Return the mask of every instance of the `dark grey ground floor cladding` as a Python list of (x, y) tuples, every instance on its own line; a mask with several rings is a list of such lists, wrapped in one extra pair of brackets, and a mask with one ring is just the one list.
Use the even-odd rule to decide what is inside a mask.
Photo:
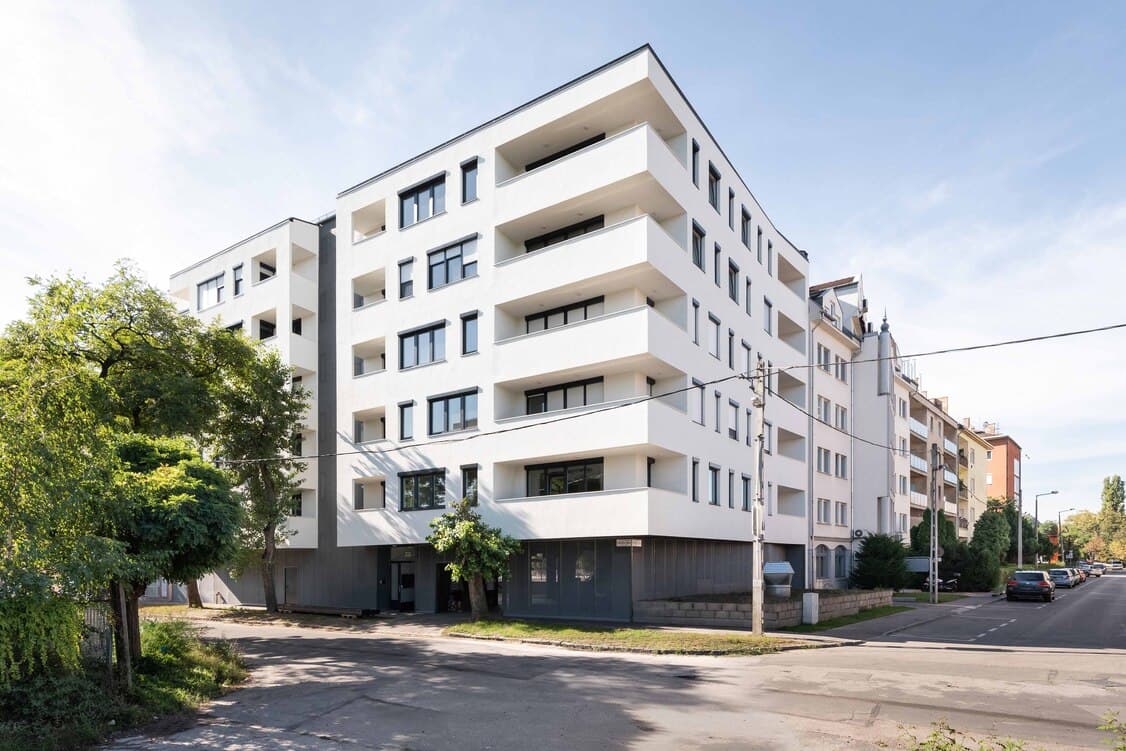
[[(630, 621), (634, 616), (635, 602), (679, 596), (750, 591), (751, 583), (751, 545), (747, 543), (649, 537), (645, 538), (528, 541), (511, 560), (507, 577), (499, 586), (489, 582), (489, 604), (499, 604), (508, 615)], [(279, 552), (276, 580), (280, 601), (293, 604), (387, 611), (441, 612), (469, 607), (461, 583), (452, 581), (442, 558), (427, 544)], [(262, 604), (262, 585), (257, 570), (236, 579), (224, 574), (212, 574), (200, 584), (204, 601), (225, 604)], [(767, 546), (767, 560), (791, 559), (799, 578), (803, 556), (801, 546)]]

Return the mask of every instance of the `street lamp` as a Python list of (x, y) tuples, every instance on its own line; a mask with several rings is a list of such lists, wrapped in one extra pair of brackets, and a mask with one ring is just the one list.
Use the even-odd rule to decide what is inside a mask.
[(1054, 490), (1043, 493), (1036, 494), (1034, 498), (1035, 502), (1035, 508), (1034, 512), (1035, 522), (1035, 532), (1037, 544), (1037, 548), (1035, 554), (1035, 560), (1039, 563), (1039, 548), (1038, 544), (1039, 536), (1038, 501), (1039, 497), (1058, 494), (1058, 490)]
[(1062, 541), (1062, 513), (1067, 512), (1076, 511), (1075, 507), (1067, 509), (1063, 509), (1058, 512), (1057, 529), (1057, 538), (1061, 563), (1064, 562), (1063, 546)]

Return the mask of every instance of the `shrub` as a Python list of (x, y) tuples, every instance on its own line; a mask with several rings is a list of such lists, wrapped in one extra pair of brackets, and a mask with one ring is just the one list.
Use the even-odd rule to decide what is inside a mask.
[(995, 588), (1000, 580), (1001, 567), (997, 556), (993, 551), (970, 545), (960, 580), (960, 588), (966, 591), (989, 591)]
[(909, 580), (909, 575), (905, 564), (906, 550), (897, 537), (884, 534), (871, 534), (864, 538), (857, 554), (850, 580), (852, 586), (862, 588), (903, 588)]
[(78, 667), (83, 625), (81, 610), (77, 604), (67, 599), (50, 595), (45, 597), (25, 596), (0, 596), (0, 687), (40, 671), (71, 671)]

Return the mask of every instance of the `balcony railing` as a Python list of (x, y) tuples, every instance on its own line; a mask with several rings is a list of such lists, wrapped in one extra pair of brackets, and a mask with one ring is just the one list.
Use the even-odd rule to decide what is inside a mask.
[(928, 467), (926, 459), (914, 454), (910, 454), (910, 465), (912, 468), (925, 473), (927, 471)]
[(959, 482), (956, 473), (945, 467), (943, 471), (943, 476), (946, 483), (955, 485)]
[(920, 507), (926, 507), (928, 504), (927, 494), (911, 490), (910, 497), (911, 504)]
[(945, 451), (955, 456), (958, 453), (957, 444), (949, 439), (944, 438), (943, 444)]
[(968, 462), (967, 457), (964, 451), (959, 450), (958, 455), (958, 462), (961, 467), (968, 467)]
[(926, 424), (910, 416), (908, 419), (910, 430), (920, 437), (925, 438), (928, 436), (928, 430)]

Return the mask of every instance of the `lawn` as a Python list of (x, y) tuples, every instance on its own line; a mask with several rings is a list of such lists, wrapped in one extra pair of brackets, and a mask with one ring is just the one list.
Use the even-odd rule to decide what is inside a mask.
[(786, 627), (779, 630), (794, 633), (809, 633), (827, 630), (864, 621), (883, 617), (912, 609), (907, 606), (881, 606), (860, 611), (856, 614), (822, 621), (816, 624), (801, 624), (796, 626)]
[(737, 632), (694, 631), (662, 628), (639, 628), (569, 624), (505, 619), (501, 620), (486, 620), (453, 625), (443, 631), (449, 635), (550, 644), (577, 648), (614, 651), (634, 651), (667, 654), (759, 655), (773, 653), (786, 649), (807, 646), (798, 640), (770, 637), (757, 637), (750, 634)]
[(229, 642), (200, 640), (193, 625), (185, 621), (144, 622), (142, 629), (142, 658), (136, 668), (133, 692), (127, 693), (106, 688), (104, 665), (90, 664), (73, 672), (59, 671), (23, 679), (0, 690), (0, 751), (57, 751), (90, 747), (112, 733), (155, 723), (164, 728), (180, 726), (202, 704), (243, 681), (247, 674), (241, 659)]

